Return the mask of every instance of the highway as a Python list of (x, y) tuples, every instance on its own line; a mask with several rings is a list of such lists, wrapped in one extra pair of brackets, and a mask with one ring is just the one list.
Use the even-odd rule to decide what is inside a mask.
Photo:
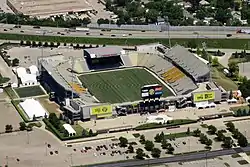
[[(162, 32), (156, 31), (144, 31), (146, 32), (139, 31), (121, 30), (101, 31), (101, 29), (92, 29), (91, 28), (89, 32), (65, 32), (66, 28), (46, 27), (41, 27), (40, 29), (36, 29), (31, 26), (26, 26), (22, 25), (21, 28), (14, 28), (13, 29), (14, 25), (8, 24), (0, 24), (0, 32), (3, 33), (15, 34), (38, 35), (43, 35), (43, 31), (45, 31), (45, 36), (59, 36), (76, 37), (109, 38), (123, 38), (127, 39), (136, 38), (145, 39), (164, 38), (168, 38), (168, 32), (166, 31)], [(224, 38), (233, 39), (237, 38), (240, 39), (248, 39), (250, 38), (250, 34), (236, 34), (236, 31), (230, 30), (225, 30), (227, 29), (223, 30), (213, 31), (215, 30), (207, 31), (209, 30), (203, 31), (192, 31), (188, 30), (180, 31), (170, 31), (169, 35), (171, 39), (172, 38), (203, 38), (226, 39)], [(232, 36), (227, 38), (226, 34), (232, 34)]]
[(113, 163), (112, 162), (110, 163), (95, 165), (87, 165), (90, 167), (127, 167), (148, 165), (155, 164), (160, 164), (176, 162), (190, 161), (194, 161), (197, 160), (214, 158), (219, 156), (230, 155), (237, 153), (250, 151), (250, 146), (247, 147), (243, 148), (240, 148), (226, 149), (204, 152), (192, 153), (184, 155), (178, 155), (171, 157), (161, 158), (157, 159), (139, 160), (129, 160), (121, 162)]

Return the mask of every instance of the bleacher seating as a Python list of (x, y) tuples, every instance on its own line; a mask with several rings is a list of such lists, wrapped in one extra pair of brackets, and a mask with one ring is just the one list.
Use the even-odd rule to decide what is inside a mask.
[(78, 84), (76, 83), (70, 83), (71, 88), (72, 87), (74, 91), (80, 94), (81, 93), (83, 93), (87, 90)]
[(154, 72), (159, 76), (167, 83), (171, 86), (178, 96), (179, 95), (180, 95), (188, 93), (192, 91), (197, 88), (196, 84), (180, 70), (176, 67), (170, 62), (166, 59), (165, 59), (163, 55), (151, 54), (140, 54), (142, 55), (138, 55), (137, 64), (138, 66), (142, 66), (146, 67)]

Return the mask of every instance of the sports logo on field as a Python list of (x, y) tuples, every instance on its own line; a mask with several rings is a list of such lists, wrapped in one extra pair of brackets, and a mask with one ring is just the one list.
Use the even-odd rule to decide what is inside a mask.
[(154, 95), (155, 94), (155, 90), (154, 89), (150, 89), (149, 91), (149, 95)]

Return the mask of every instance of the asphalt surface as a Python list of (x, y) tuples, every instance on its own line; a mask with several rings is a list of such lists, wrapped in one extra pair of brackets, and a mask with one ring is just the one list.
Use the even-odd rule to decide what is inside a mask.
[[(168, 38), (168, 32), (150, 31), (144, 31), (146, 32), (139, 31), (121, 30), (101, 31), (101, 29), (90, 29), (89, 32), (65, 32), (66, 28), (46, 27), (40, 27), (40, 29), (36, 29), (31, 26), (26, 26), (22, 25), (21, 28), (14, 28), (13, 29), (14, 25), (8, 24), (0, 24), (0, 33), (20, 34), (33, 35), (43, 35), (43, 31), (45, 36), (61, 36), (78, 37), (82, 37), (105, 38), (128, 38), (126, 39), (135, 38)], [(170, 38), (221, 38), (219, 39), (228, 38), (233, 39), (237, 38), (244, 39), (248, 39), (250, 38), (250, 34), (236, 34), (236, 31), (228, 30), (224, 29), (226, 30), (221, 31), (223, 30), (213, 31), (215, 30), (207, 31), (192, 31), (188, 30), (178, 31), (170, 31)], [(232, 34), (232, 36), (227, 38), (226, 34)]]
[(161, 158), (157, 159), (141, 160), (128, 160), (123, 162), (113, 163), (109, 163), (97, 165), (89, 165), (89, 167), (124, 167), (139, 166), (155, 164), (159, 164), (176, 162), (191, 161), (197, 160), (204, 159), (214, 158), (219, 156), (230, 155), (237, 153), (250, 151), (250, 146), (244, 148), (240, 148), (226, 149), (213, 151), (196, 153), (192, 153), (185, 155), (179, 155), (171, 157)]

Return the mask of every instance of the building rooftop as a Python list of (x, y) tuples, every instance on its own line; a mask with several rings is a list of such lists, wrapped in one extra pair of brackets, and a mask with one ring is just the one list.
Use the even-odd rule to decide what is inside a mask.
[(111, 46), (113, 47), (101, 47), (86, 49), (83, 50), (86, 51), (91, 57), (92, 58), (108, 57), (115, 56), (122, 54), (125, 54), (125, 52), (122, 47), (115, 46), (117, 47)]
[(46, 15), (53, 15), (66, 14), (69, 12), (77, 12), (94, 10), (86, 0), (55, 0), (51, 1), (47, 0), (8, 0), (8, 4), (9, 2), (17, 11), (22, 13), (25, 15), (39, 16)]

